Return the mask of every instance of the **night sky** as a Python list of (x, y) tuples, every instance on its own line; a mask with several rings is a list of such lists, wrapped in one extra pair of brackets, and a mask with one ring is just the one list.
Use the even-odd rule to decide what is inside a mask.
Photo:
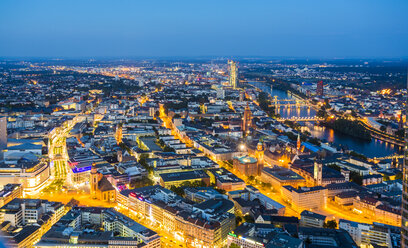
[(72, 0), (66, 1), (20, 0), (0, 0), (0, 56), (47, 57), (97, 57), (176, 56), (284, 56), (307, 57), (408, 57), (408, 0), (271, 0), (259, 1), (255, 0), (239, 1), (215, 0), (188, 1), (166, 0), (161, 1), (151, 0), (110, 0)]

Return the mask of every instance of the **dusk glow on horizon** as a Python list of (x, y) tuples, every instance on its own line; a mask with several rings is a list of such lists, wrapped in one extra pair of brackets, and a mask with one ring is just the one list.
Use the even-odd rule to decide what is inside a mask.
[(298, 0), (280, 1), (196, 1), (110, 1), (102, 0), (80, 1), (53, 1), (49, 0), (29, 1), (19, 1), (5, 0), (0, 2), (0, 56), (47, 57), (62, 57), (115, 56), (119, 57), (146, 56), (270, 56), (321, 57), (401, 57), (408, 56), (408, 1), (401, 0), (389, 1), (384, 0), (338, 1), (317, 0), (309, 1)]

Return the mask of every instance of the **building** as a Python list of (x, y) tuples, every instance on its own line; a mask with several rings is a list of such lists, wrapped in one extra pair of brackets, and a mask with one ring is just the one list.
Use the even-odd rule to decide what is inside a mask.
[[(403, 170), (403, 182), (402, 201), (401, 216), (402, 214), (401, 237), (401, 247), (403, 248), (407, 248), (408, 246), (408, 134), (407, 136), (408, 128), (408, 123), (406, 120), (404, 124), (405, 134), (405, 142), (404, 151), (405, 157), (404, 155)], [(407, 85), (408, 83), (408, 76), (407, 78)]]
[(23, 194), (23, 188), (21, 184), (6, 184), (0, 192), (0, 207), (4, 206), (6, 204), (12, 200), (16, 198), (21, 198)]
[(3, 116), (0, 116), (0, 153), (3, 150), (7, 148), (7, 117)]
[(3, 230), (7, 232), (2, 236), (8, 240), (11, 247), (21, 248), (30, 247), (41, 238), (41, 236), (49, 230), (53, 224), (55, 224), (66, 212), (65, 206), (59, 202), (50, 202), (46, 200), (32, 199), (24, 199), (16, 198), (0, 208), (0, 224)]
[(265, 151), (263, 142), (264, 141), (260, 140), (257, 145), (257, 147), (255, 151), (255, 157), (257, 158), (258, 162), (258, 170), (257, 175), (261, 175), (262, 170), (264, 166), (264, 151)]
[(317, 84), (316, 91), (316, 95), (321, 96), (325, 95), (324, 94), (324, 88), (323, 81), (318, 81)]
[(306, 183), (305, 179), (296, 173), (289, 169), (288, 169), (281, 167), (276, 166), (273, 168), (267, 167), (263, 168), (261, 175), (261, 178), (262, 182), (266, 183), (270, 183), (274, 189), (279, 190), (280, 190), (282, 186), (289, 185), (294, 186), (292, 187), (296, 188), (300, 186), (304, 186)]
[(178, 187), (185, 183), (190, 182), (188, 183), (201, 182), (206, 186), (209, 186), (210, 182), (210, 176), (203, 170), (196, 170), (192, 171), (174, 172), (160, 174), (160, 185), (166, 188), (170, 188), (172, 186)]
[(363, 247), (371, 247), (371, 245), (376, 245), (380, 247), (394, 247), (392, 244), (392, 233), (395, 232), (394, 229), (400, 229), (396, 227), (374, 222), (373, 224), (369, 224), (350, 221), (348, 220), (340, 219), (339, 224), (339, 228), (347, 231), (351, 236), (358, 246)]
[(17, 163), (11, 165), (9, 164), (0, 163), (0, 185), (15, 184), (21, 184), (25, 193), (30, 194), (35, 192), (42, 188), (47, 182), (50, 176), (50, 170), (49, 163), (45, 161), (37, 161), (39, 160), (32, 161), (28, 161), (24, 159), (20, 159)]
[(317, 210), (326, 208), (327, 198), (327, 189), (321, 186), (311, 187), (301, 187), (297, 189), (289, 185), (283, 186), (281, 190), (283, 199), (289, 202), (296, 211), (309, 210)]
[(249, 133), (252, 126), (252, 113), (249, 106), (249, 105), (248, 101), (244, 111), (244, 115), (242, 119), (242, 126), (243, 136), (247, 136)]
[(228, 247), (234, 247), (233, 244), (239, 247), (252, 248), (261, 248), (265, 247), (274, 248), (282, 247), (289, 248), (299, 248), (303, 247), (303, 241), (299, 239), (290, 236), (283, 231), (277, 228), (272, 224), (261, 224), (247, 223), (247, 222), (242, 224), (229, 234), (228, 239)]
[(245, 156), (234, 157), (233, 160), (233, 165), (235, 169), (239, 171), (239, 173), (243, 175), (248, 177), (251, 176), (256, 176), (260, 175), (259, 165), (258, 160), (254, 157), (249, 156), (247, 155), (243, 155)]
[(326, 218), (326, 216), (309, 211), (305, 210), (301, 212), (300, 226), (307, 227), (312, 227), (323, 228)]
[(346, 248), (358, 248), (357, 244), (353, 240), (347, 231), (340, 229), (313, 228), (311, 227), (300, 227), (299, 230), (299, 235), (298, 233), (300, 239), (311, 244), (311, 247), (329, 247), (333, 248), (337, 247)]
[(72, 209), (57, 222), (41, 239), (34, 247), (39, 248), (53, 247), (57, 248), (74, 247), (93, 247), (122, 248), (129, 248), (133, 247), (140, 248), (160, 248), (160, 238), (157, 233), (143, 226), (131, 219), (113, 209), (107, 208), (83, 207), (78, 207)]
[(215, 181), (217, 188), (222, 189), (226, 191), (230, 191), (241, 190), (245, 189), (246, 186), (245, 181), (239, 178), (235, 175), (227, 170), (223, 168), (218, 168), (216, 169), (212, 169), (208, 170), (209, 174), (211, 178), (211, 182), (212, 184), (214, 180)]
[(110, 202), (115, 202), (116, 196), (116, 191), (112, 184), (108, 180), (105, 176), (100, 173), (98, 173), (95, 164), (93, 164), (91, 170), (89, 183), (91, 196), (96, 199), (99, 199), (103, 201)]
[(238, 88), (237, 87), (238, 73), (238, 69), (235, 61), (230, 60), (228, 61), (229, 69), (229, 85), (234, 89)]
[(230, 200), (222, 199), (211, 199), (197, 204), (193, 204), (178, 196), (173, 192), (159, 185), (155, 185), (131, 190), (125, 190), (120, 192), (121, 196), (118, 198), (122, 206), (128, 207), (131, 213), (150, 220), (154, 224), (160, 225), (164, 230), (174, 234), (174, 238), (184, 242), (187, 244), (204, 247), (221, 247), (226, 243), (228, 233), (235, 228), (234, 204)]
[(321, 162), (315, 161), (314, 164), (314, 174), (315, 186), (321, 186), (322, 184), (322, 178), (323, 164)]

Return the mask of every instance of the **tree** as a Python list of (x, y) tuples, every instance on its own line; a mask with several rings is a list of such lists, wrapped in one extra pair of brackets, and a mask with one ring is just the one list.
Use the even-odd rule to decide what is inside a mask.
[(170, 190), (177, 194), (178, 195), (182, 197), (184, 196), (184, 191), (183, 187), (177, 187), (173, 185), (170, 187)]
[(380, 129), (382, 132), (386, 132), (386, 128), (387, 129), (384, 125), (381, 125)]
[(350, 171), (350, 180), (355, 183), (359, 185), (362, 185), (363, 181), (363, 177), (358, 173), (354, 171)]
[(325, 222), (323, 226), (324, 228), (335, 229), (337, 228), (337, 222), (334, 220), (330, 220), (326, 222)]
[(231, 243), (229, 247), (230, 248), (241, 248), (241, 246), (237, 245), (239, 244)]
[(255, 221), (254, 218), (250, 215), (245, 215), (244, 218), (245, 222), (252, 223), (256, 222)]
[(401, 180), (403, 178), (403, 174), (404, 173), (400, 172), (396, 174), (395, 179), (397, 180)]
[(236, 226), (239, 226), (242, 222), (242, 217), (240, 216), (236, 216), (235, 222), (236, 220)]

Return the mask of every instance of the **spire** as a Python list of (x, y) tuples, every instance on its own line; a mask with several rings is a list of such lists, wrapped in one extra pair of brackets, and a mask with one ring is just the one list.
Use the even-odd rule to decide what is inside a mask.
[(298, 133), (297, 142), (297, 150), (300, 151), (301, 145), (300, 133)]

